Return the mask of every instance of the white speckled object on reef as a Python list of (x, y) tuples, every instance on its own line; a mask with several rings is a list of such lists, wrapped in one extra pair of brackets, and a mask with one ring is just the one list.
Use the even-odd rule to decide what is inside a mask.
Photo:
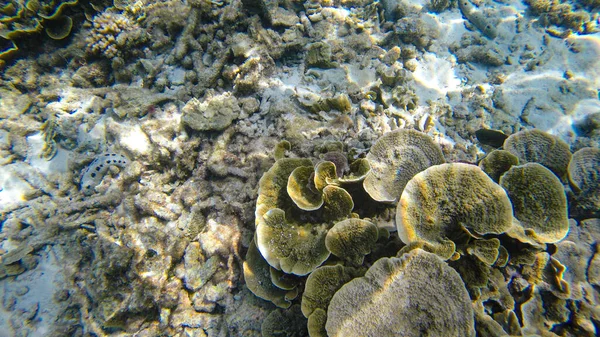
[(115, 153), (104, 153), (93, 160), (84, 173), (82, 177), (80, 187), (85, 195), (90, 195), (94, 193), (94, 188), (99, 185), (110, 166), (113, 165), (123, 168), (128, 164), (129, 160), (123, 155)]

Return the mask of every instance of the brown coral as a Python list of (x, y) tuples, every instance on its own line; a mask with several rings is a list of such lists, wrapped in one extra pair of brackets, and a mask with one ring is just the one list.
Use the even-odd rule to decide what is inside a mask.
[(327, 334), (332, 337), (361, 335), (366, 336), (475, 336), (473, 313), (470, 298), (458, 273), (435, 255), (416, 249), (397, 258), (381, 258), (367, 272), (364, 277), (357, 278), (344, 285), (333, 297), (329, 305), (326, 326)]
[(513, 167), (501, 177), (500, 184), (507, 192), (514, 209), (515, 217), (521, 222), (521, 226), (529, 231), (529, 236), (542, 243), (553, 243), (561, 240), (567, 235), (569, 227), (566, 197), (562, 183), (550, 170), (537, 163), (530, 163)]
[(472, 235), (497, 234), (503, 233), (512, 226), (512, 207), (509, 199), (504, 189), (494, 182), (477, 166), (460, 163), (452, 163), (433, 166), (413, 177), (406, 186), (397, 207), (396, 222), (398, 233), (403, 242), (410, 243), (417, 241), (424, 241), (434, 246), (438, 254), (444, 258), (450, 258), (456, 249), (453, 241), (466, 232)]
[(571, 158), (571, 153), (568, 145), (558, 137), (536, 129), (532, 129), (518, 132), (508, 137), (504, 143), (504, 149), (510, 152), (516, 156), (521, 164), (533, 162), (538, 163), (546, 167), (556, 174), (559, 178), (563, 178), (567, 172), (567, 168)]
[(377, 201), (393, 203), (398, 200), (407, 182), (416, 174), (433, 165), (444, 163), (445, 159), (440, 149), (428, 135), (417, 131), (406, 129), (399, 129), (385, 134), (373, 145), (366, 158), (370, 165), (371, 169), (363, 182), (364, 188), (371, 197)]

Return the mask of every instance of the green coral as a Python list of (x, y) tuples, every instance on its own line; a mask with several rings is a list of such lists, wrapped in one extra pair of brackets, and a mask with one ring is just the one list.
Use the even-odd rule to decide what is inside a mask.
[(271, 282), (270, 267), (261, 255), (253, 241), (252, 240), (243, 264), (243, 272), (246, 285), (257, 297), (270, 301), (280, 308), (287, 308), (291, 305), (290, 301), (286, 299), (286, 291), (277, 287)]
[[(308, 319), (306, 325), (311, 336), (348, 336), (360, 331), (366, 335), (449, 335), (474, 336), (474, 324), (481, 333), (520, 335), (521, 329), (515, 315), (519, 296), (526, 295), (526, 289), (546, 291), (549, 301), (561, 301), (572, 296), (575, 282), (558, 258), (569, 261), (569, 252), (565, 250), (562, 256), (545, 244), (559, 242), (569, 229), (564, 189), (557, 175), (537, 162), (543, 163), (566, 175), (568, 171), (574, 191), (589, 190), (596, 182), (587, 172), (597, 166), (597, 153), (587, 150), (577, 154), (568, 170), (565, 161), (572, 157), (568, 148), (555, 137), (537, 130), (518, 133), (504, 140), (505, 150), (495, 150), (478, 165), (462, 163), (445, 163), (440, 149), (428, 135), (412, 130), (397, 130), (384, 135), (373, 145), (366, 158), (360, 158), (349, 165), (343, 144), (336, 142), (312, 148), (319, 158), (284, 158), (292, 144), (281, 142), (276, 153), (276, 161), (260, 180), (256, 210), (256, 240), (258, 248), (250, 247), (244, 269), (249, 289), (258, 296), (285, 308), (300, 293), (302, 314)], [(395, 201), (397, 234), (387, 232)], [(595, 258), (589, 271), (594, 283), (600, 278)], [(373, 200), (373, 189), (390, 196), (379, 201)], [(507, 271), (523, 277), (509, 282), (505, 277)], [(372, 266), (364, 277), (360, 277), (366, 266)], [(430, 302), (431, 293), (442, 296)], [(567, 244), (550, 246), (564, 249)], [(414, 312), (415, 302), (420, 311)], [(287, 320), (278, 313), (280, 321)]]
[(561, 240), (567, 235), (569, 227), (566, 195), (562, 183), (550, 170), (537, 163), (530, 163), (513, 167), (500, 178), (500, 185), (506, 190), (514, 208), (515, 217), (519, 220), (524, 228), (530, 231), (530, 236), (540, 243), (553, 243)]
[(414, 130), (398, 129), (384, 135), (373, 145), (366, 158), (371, 168), (363, 183), (364, 188), (375, 201), (394, 203), (398, 200), (405, 186), (413, 176), (431, 166), (446, 162), (440, 148), (430, 137), (423, 133)]
[(491, 178), (496, 182), (499, 182), (500, 176), (510, 169), (511, 167), (519, 164), (519, 159), (514, 155), (508, 151), (504, 150), (494, 150), (487, 155), (479, 164), (479, 167)]
[[(17, 49), (16, 45), (17, 39), (41, 32), (45, 30), (50, 38), (55, 39), (62, 39), (69, 35), (73, 25), (71, 18), (63, 15), (64, 10), (68, 7), (77, 5), (78, 0), (10, 0), (0, 8), (0, 36), (4, 41), (0, 47), (0, 58), (5, 60), (13, 56)], [(6, 40), (11, 41), (13, 45), (11, 46)]]
[(570, 160), (572, 156), (568, 145), (558, 137), (537, 129), (531, 129), (518, 132), (508, 137), (504, 143), (504, 149), (516, 156), (521, 164), (530, 163), (538, 163), (546, 167), (556, 174), (560, 178), (565, 177)]
[(410, 243), (417, 241), (424, 241), (435, 247), (435, 252), (445, 259), (451, 258), (455, 251), (455, 244), (466, 235), (476, 237), (488, 234), (500, 234), (506, 232), (512, 225), (512, 206), (505, 191), (476, 166), (462, 163), (452, 163), (433, 166), (413, 177), (407, 184), (397, 206), (396, 223), (399, 235), (403, 242)]
[(347, 219), (335, 224), (328, 232), (326, 236), (325, 243), (328, 250), (333, 254), (356, 265), (361, 265), (365, 255), (369, 254), (371, 250), (378, 238), (379, 232), (377, 226), (369, 221), (360, 219)]
[(473, 312), (471, 301), (459, 274), (435, 255), (416, 248), (398, 258), (383, 258), (374, 263), (364, 276), (351, 281), (334, 294), (329, 305), (326, 327), (329, 336), (354, 336), (360, 331), (360, 335), (369, 336), (475, 336)]
[(349, 267), (345, 267), (339, 264), (332, 266), (324, 266), (317, 268), (314, 272), (310, 274), (306, 281), (306, 286), (302, 298), (301, 306), (303, 315), (308, 318), (318, 309), (326, 310), (332, 297), (342, 286), (354, 278), (363, 275), (364, 271)]

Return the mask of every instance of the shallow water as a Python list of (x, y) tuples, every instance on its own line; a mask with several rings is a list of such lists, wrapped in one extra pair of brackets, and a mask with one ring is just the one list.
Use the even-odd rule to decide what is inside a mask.
[(373, 1), (152, 0), (8, 1), (0, 11), (0, 336), (416, 336), (420, 335), (469, 336), (535, 335), (544, 336), (597, 336), (600, 270), (597, 248), (600, 232), (600, 40), (597, 0), (554, 1)]

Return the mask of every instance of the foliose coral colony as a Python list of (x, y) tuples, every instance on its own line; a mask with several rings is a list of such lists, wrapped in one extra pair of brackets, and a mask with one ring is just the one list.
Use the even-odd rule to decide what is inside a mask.
[[(387, 335), (415, 336), (421, 331), (448, 336), (474, 336), (492, 330), (496, 336), (538, 330), (542, 313), (530, 314), (516, 310), (537, 305), (535, 301), (572, 300), (592, 311), (591, 303), (572, 295), (570, 283), (559, 257), (570, 256), (552, 252), (554, 245), (562, 246), (570, 240), (566, 193), (560, 180), (571, 166), (571, 181), (580, 179), (584, 153), (588, 161), (594, 161), (594, 151), (584, 150), (573, 157), (560, 139), (538, 130), (523, 131), (508, 137), (503, 144), (504, 149), (491, 151), (484, 167), (492, 168), (486, 172), (474, 164), (446, 163), (439, 149), (425, 134), (413, 130), (399, 129), (382, 136), (371, 148), (361, 169), (360, 178), (349, 183), (337, 174), (337, 165), (330, 161), (279, 157), (271, 169), (261, 177), (256, 206), (256, 234), (244, 264), (244, 273), (249, 288), (254, 294), (283, 308), (289, 308), (300, 290), (302, 311), (307, 320), (307, 331), (312, 336), (348, 336), (360, 331), (359, 335)], [(352, 197), (363, 198), (366, 193), (374, 202), (389, 203), (396, 208), (397, 237), (404, 243), (390, 250), (390, 233), (377, 225), (378, 212), (370, 213), (371, 218), (360, 219), (369, 203), (352, 203)], [(532, 295), (523, 300), (524, 285)], [(592, 285), (579, 275), (578, 284)], [(279, 281), (286, 278), (294, 282), (283, 285)], [(499, 156), (499, 150), (511, 154)], [(591, 319), (585, 313), (580, 320)]]

